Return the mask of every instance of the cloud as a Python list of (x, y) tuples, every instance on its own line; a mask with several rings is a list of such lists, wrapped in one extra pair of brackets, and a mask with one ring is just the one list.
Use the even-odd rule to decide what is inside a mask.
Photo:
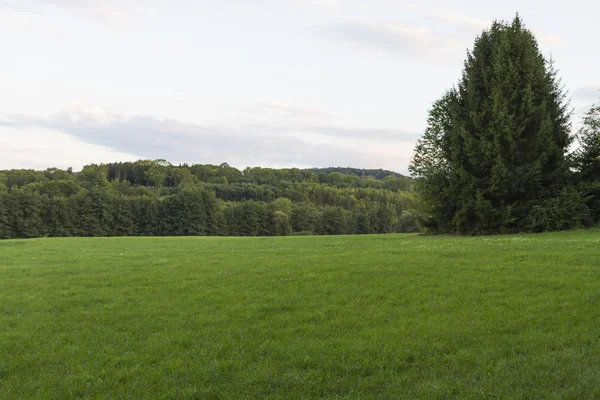
[(12, 27), (23, 28), (35, 26), (30, 16), (17, 13), (11, 10), (0, 10), (0, 25), (7, 25)]
[(315, 6), (325, 8), (333, 9), (337, 9), (341, 7), (341, 0), (296, 0), (296, 4), (297, 3), (304, 6)]
[(320, 12), (324, 11), (331, 12), (336, 12), (342, 9), (342, 0), (200, 0), (199, 3), (207, 2), (207, 6), (214, 7), (218, 5), (233, 6), (237, 8), (244, 7), (255, 10), (259, 8), (270, 11), (281, 12), (291, 12), (295, 13), (299, 11), (316, 12)]
[(453, 12), (446, 10), (438, 8), (434, 8), (431, 13), (436, 18), (440, 20), (461, 26), (467, 27), (471, 30), (481, 31), (490, 27), (491, 22), (481, 20), (467, 16), (461, 13)]
[(574, 98), (577, 100), (588, 101), (592, 100), (593, 101), (600, 99), (600, 84), (596, 85), (590, 85), (578, 88), (574, 92)]
[(233, 120), (235, 124), (246, 130), (280, 135), (284, 134), (300, 136), (308, 134), (314, 137), (344, 139), (374, 142), (395, 143), (415, 140), (419, 137), (419, 133), (401, 131), (397, 129), (367, 128), (361, 127), (349, 127), (340, 122), (338, 116), (319, 109), (302, 107), (280, 102), (271, 102), (267, 103), (259, 103), (253, 106), (240, 109), (243, 113), (241, 118)]
[[(491, 21), (486, 21), (473, 18), (464, 14), (439, 8), (434, 8), (431, 13), (434, 18), (449, 23), (467, 30), (472, 34), (479, 34), (483, 30), (489, 28), (491, 25)], [(550, 45), (558, 46), (566, 43), (560, 37), (553, 35), (549, 35), (534, 29), (529, 28), (540, 41)]]
[(413, 136), (394, 135), (392, 130), (373, 130), (321, 124), (312, 117), (314, 110), (297, 107), (290, 107), (281, 103), (267, 103), (262, 105), (268, 108), (282, 109), (286, 112), (304, 113), (308, 110), (311, 117), (304, 121), (292, 120), (269, 124), (268, 117), (251, 124), (244, 121), (233, 120), (211, 125), (187, 124), (174, 120), (143, 116), (128, 116), (108, 112), (98, 107), (70, 107), (66, 110), (49, 118), (41, 118), (24, 115), (13, 115), (6, 119), (0, 119), (0, 133), (9, 130), (42, 129), (65, 134), (79, 141), (121, 154), (135, 154), (142, 158), (158, 159), (163, 158), (175, 162), (219, 164), (224, 161), (241, 168), (250, 165), (300, 167), (325, 166), (350, 166), (370, 168), (386, 168), (404, 172), (408, 164), (414, 141)]
[(12, 12), (14, 18), (14, 13), (44, 15), (47, 7), (64, 11), (80, 17), (108, 22), (122, 22), (131, 15), (133, 10), (139, 9), (141, 5), (139, 0), (0, 0), (0, 8), (6, 11)]
[(464, 55), (462, 49), (466, 50), (465, 41), (454, 36), (396, 21), (350, 21), (328, 24), (317, 28), (318, 35), (327, 38), (356, 44), (391, 55), (404, 56), (422, 62), (443, 65), (455, 65)]
[(402, 131), (396, 129), (356, 128), (341, 126), (330, 125), (328, 126), (314, 126), (314, 125), (307, 128), (308, 131), (316, 132), (317, 134), (345, 139), (357, 139), (365, 141), (373, 141), (390, 144), (393, 143), (403, 143), (415, 141), (420, 137), (420, 133)]
[[(354, 44), (385, 54), (411, 59), (417, 62), (448, 66), (456, 66), (463, 60), (467, 49), (471, 47), (475, 36), (491, 26), (492, 21), (485, 21), (460, 13), (438, 8), (433, 8), (422, 25), (409, 24), (399, 21), (377, 20), (362, 20), (335, 22), (317, 27), (316, 32), (321, 37)], [(546, 34), (534, 29), (530, 29), (541, 43), (556, 46), (564, 44), (564, 40), (557, 36)], [(431, 29), (424, 26), (436, 27)]]
[(82, 168), (84, 164), (107, 162), (118, 160), (128, 161), (139, 159), (140, 156), (113, 150), (104, 146), (99, 146), (85, 142), (63, 132), (39, 126), (25, 125), (7, 125), (5, 119), (0, 119), (0, 169), (22, 168), (29, 169), (45, 169), (51, 167), (66, 168), (71, 167), (77, 170)]
[(270, 116), (278, 116), (297, 119), (320, 119), (333, 117), (333, 115), (324, 111), (312, 108), (307, 108), (276, 101), (274, 102), (269, 102), (259, 103), (253, 106), (239, 109), (246, 114), (264, 116), (265, 113)]

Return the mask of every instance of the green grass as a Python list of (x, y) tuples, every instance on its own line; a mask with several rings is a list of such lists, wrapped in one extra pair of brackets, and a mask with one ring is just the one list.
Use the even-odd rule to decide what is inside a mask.
[(46, 239), (0, 242), (0, 399), (36, 398), (235, 399), (257, 398), (422, 399), (486, 398), (600, 399), (600, 230), (550, 234), (472, 238), (448, 237), (421, 237), (412, 235), (268, 238), (134, 238)]

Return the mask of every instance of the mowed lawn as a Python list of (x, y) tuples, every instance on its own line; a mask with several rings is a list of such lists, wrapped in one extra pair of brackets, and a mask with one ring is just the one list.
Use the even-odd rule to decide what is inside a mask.
[(127, 399), (305, 399), (318, 398), (341, 399), (458, 399), (600, 399), (600, 230), (545, 234), (470, 238), (403, 235), (263, 238), (86, 238), (0, 241), (0, 399), (82, 398)]

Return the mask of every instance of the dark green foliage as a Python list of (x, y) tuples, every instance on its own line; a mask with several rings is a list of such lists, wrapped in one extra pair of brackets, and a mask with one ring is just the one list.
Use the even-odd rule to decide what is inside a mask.
[(272, 186), (247, 183), (236, 183), (232, 184), (211, 184), (208, 186), (214, 189), (217, 197), (225, 201), (232, 201), (237, 202), (249, 200), (270, 202), (275, 199), (277, 194)]
[(46, 195), (51, 198), (56, 197), (68, 197), (77, 194), (82, 188), (75, 180), (71, 179), (67, 180), (50, 180), (46, 182), (40, 183), (33, 183), (24, 187), (29, 188), (33, 191), (36, 191), (42, 194)]
[(311, 203), (294, 203), (292, 209), (291, 220), (292, 230), (295, 232), (301, 232), (314, 234), (317, 226), (321, 217), (319, 210)]
[(89, 190), (92, 189), (103, 189), (109, 186), (109, 182), (107, 178), (108, 172), (108, 167), (105, 165), (98, 165), (92, 164), (84, 167), (82, 171), (77, 174), (77, 181), (84, 187)]
[(112, 204), (112, 224), (109, 235), (114, 236), (130, 236), (137, 235), (138, 231), (138, 222), (136, 217), (134, 203), (135, 205), (135, 200), (129, 197), (118, 195), (113, 195), (111, 200)]
[(312, 168), (308, 170), (316, 174), (323, 174), (328, 175), (334, 172), (340, 173), (346, 175), (352, 175), (363, 178), (368, 177), (380, 180), (390, 176), (401, 178), (404, 176), (395, 172), (386, 170), (378, 169), (363, 169), (336, 167), (331, 167), (329, 168)]
[(275, 236), (287, 236), (291, 234), (292, 230), (290, 220), (288, 215), (281, 211), (276, 211), (273, 213), (272, 230), (272, 234)]
[(354, 225), (354, 232), (361, 234), (381, 234), (394, 232), (394, 227), (396, 220), (395, 212), (386, 204), (381, 205), (376, 203), (369, 206), (361, 205), (354, 210), (351, 223)]
[(271, 234), (273, 221), (272, 215), (269, 211), (266, 203), (249, 200), (241, 203), (229, 203), (225, 210), (225, 216), (227, 223), (227, 228), (229, 236), (266, 236)]
[(318, 234), (329, 235), (336, 235), (348, 233), (349, 223), (349, 215), (347, 211), (342, 208), (327, 206), (323, 212), (318, 229)]
[(580, 147), (575, 156), (578, 174), (580, 189), (588, 198), (587, 204), (590, 210), (592, 220), (596, 222), (600, 222), (600, 104), (591, 107), (586, 113), (583, 119), (583, 126), (579, 131), (577, 137)]
[(0, 239), (5, 239), (10, 238), (10, 234), (12, 230), (8, 223), (8, 203), (7, 205), (8, 197), (8, 192), (0, 190)]
[(590, 224), (591, 220), (589, 208), (586, 205), (586, 199), (581, 196), (581, 193), (573, 188), (569, 188), (560, 193), (557, 197), (544, 200), (542, 204), (534, 206), (528, 217), (528, 230), (536, 232), (549, 231), (555, 231), (577, 228)]
[(35, 182), (43, 182), (48, 179), (44, 173), (32, 170), (9, 170), (4, 172), (4, 183), (9, 190), (13, 187), (22, 187)]
[(71, 236), (74, 234), (72, 230), (72, 222), (75, 218), (75, 215), (71, 215), (71, 211), (69, 205), (69, 200), (65, 197), (55, 196), (57, 197), (47, 198), (44, 214), (44, 236), (63, 237)]
[[(241, 171), (224, 163), (220, 165), (182, 165), (176, 166), (164, 160), (141, 160), (136, 162), (114, 163), (101, 166), (91, 165), (78, 174), (78, 179), (88, 181), (105, 177), (110, 181), (127, 182), (134, 186), (163, 187), (174, 190), (181, 186), (202, 182), (214, 185), (218, 197), (228, 201), (242, 201), (246, 200), (269, 201), (275, 199), (269, 189), (284, 189), (298, 183), (320, 183), (341, 188), (364, 188), (387, 189), (393, 191), (410, 190), (412, 180), (392, 171), (376, 170), (365, 170), (350, 168), (332, 168), (301, 170), (296, 168), (286, 169), (278, 169), (255, 167), (249, 167)], [(235, 197), (245, 193), (245, 198)]]
[(180, 194), (167, 197), (161, 204), (160, 211), (161, 219), (163, 223), (161, 231), (164, 235), (175, 236), (200, 235), (205, 235), (210, 234), (208, 224), (207, 201), (217, 202), (214, 197), (205, 196), (205, 189), (194, 187), (185, 188)]
[(362, 206), (357, 208), (354, 214), (354, 220), (353, 218), (354, 228), (355, 232), (359, 234), (369, 234), (373, 233), (371, 226), (371, 218), (370, 211), (366, 207)]
[(420, 228), (419, 229), (418, 218), (414, 211), (408, 210), (402, 211), (402, 213), (397, 223), (396, 228), (396, 232), (407, 233), (412, 233), (419, 232)]
[(78, 173), (53, 169), (42, 171), (0, 171), (0, 238), (48, 236), (181, 236), (186, 235), (278, 236), (301, 232), (305, 234), (386, 233), (396, 231), (398, 219), (403, 210), (413, 207), (410, 179), (388, 174), (383, 180), (347, 175), (334, 171), (328, 174), (295, 169), (248, 168), (240, 171), (224, 163), (218, 166), (207, 165), (175, 166), (164, 160), (133, 162), (86, 166)]
[[(541, 208), (547, 209), (553, 198), (562, 204), (559, 198), (571, 180), (567, 150), (571, 142), (568, 106), (564, 93), (552, 65), (544, 59), (531, 32), (524, 28), (520, 18), (516, 17), (511, 24), (496, 22), (476, 39), (473, 50), (468, 54), (462, 78), (455, 89), (450, 91), (434, 105), (430, 113), (427, 130), (417, 145), (410, 169), (417, 182), (417, 186), (422, 198), (421, 214), (428, 229), (438, 233), (487, 234), (528, 230), (532, 220), (537, 220)], [(572, 220), (558, 226), (573, 226)], [(552, 222), (535, 226), (557, 226)], [(577, 215), (584, 215), (586, 210), (578, 210)]]
[(5, 198), (5, 205), (8, 225), (10, 232), (6, 236), (12, 238), (30, 238), (42, 236), (44, 232), (43, 214), (45, 197), (37, 193), (28, 193), (22, 189), (16, 188), (11, 191)]
[(138, 223), (138, 230), (137, 234), (140, 236), (158, 236), (164, 234), (160, 229), (161, 224), (159, 212), (159, 202), (154, 197), (139, 197), (134, 199), (132, 207), (133, 214), (135, 219)]

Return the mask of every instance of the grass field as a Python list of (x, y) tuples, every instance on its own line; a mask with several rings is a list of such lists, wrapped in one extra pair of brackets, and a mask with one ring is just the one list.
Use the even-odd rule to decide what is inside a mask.
[(0, 399), (32, 398), (239, 399), (253, 398), (426, 399), (483, 398), (600, 399), (600, 230), (550, 234), (472, 238), (413, 236), (409, 235), (264, 238), (133, 238), (47, 239), (0, 242)]

